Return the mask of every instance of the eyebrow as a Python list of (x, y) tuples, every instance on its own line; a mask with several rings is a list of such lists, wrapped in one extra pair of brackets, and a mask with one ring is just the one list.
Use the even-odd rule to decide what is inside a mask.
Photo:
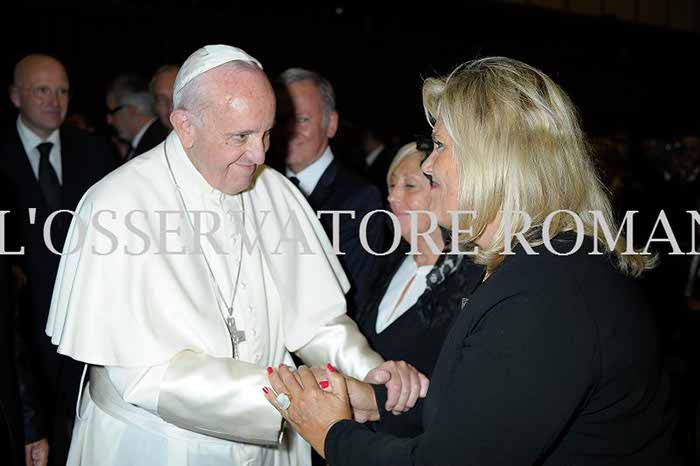
[(249, 135), (255, 133), (255, 131), (251, 130), (242, 130), (244, 131), (229, 132), (225, 133), (225, 136), (228, 137)]
[[(239, 136), (245, 136), (249, 135), (254, 134), (257, 132), (254, 130), (241, 130), (243, 131), (230, 132), (224, 133), (225, 137), (230, 138), (230, 137)], [(273, 124), (272, 126), (267, 129), (263, 131), (263, 133), (267, 133), (273, 129), (275, 125)]]

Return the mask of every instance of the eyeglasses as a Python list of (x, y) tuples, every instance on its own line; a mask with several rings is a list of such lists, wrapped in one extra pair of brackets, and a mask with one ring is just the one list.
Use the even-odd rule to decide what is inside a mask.
[(52, 89), (51, 87), (42, 85), (43, 86), (38, 86), (29, 88), (25, 88), (30, 90), (33, 96), (40, 99), (48, 99), (54, 95), (58, 98), (69, 98), (71, 93), (69, 88), (63, 87)]
[(126, 107), (128, 106), (126, 105), (120, 105), (114, 108), (115, 109), (109, 110), (107, 111), (107, 115), (112, 116), (113, 116), (120, 111)]

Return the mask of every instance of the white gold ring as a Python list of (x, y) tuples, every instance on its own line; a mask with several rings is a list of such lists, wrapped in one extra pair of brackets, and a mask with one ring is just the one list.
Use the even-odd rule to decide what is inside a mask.
[(276, 401), (278, 405), (281, 410), (286, 411), (291, 405), (291, 397), (284, 393), (279, 393), (276, 398)]

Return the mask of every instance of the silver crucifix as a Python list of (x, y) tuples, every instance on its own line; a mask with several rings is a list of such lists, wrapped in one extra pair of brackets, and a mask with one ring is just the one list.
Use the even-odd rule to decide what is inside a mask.
[(230, 335), (232, 343), (233, 353), (233, 357), (236, 358), (238, 357), (238, 344), (246, 341), (245, 331), (237, 329), (235, 320), (232, 315), (226, 316), (226, 322)]

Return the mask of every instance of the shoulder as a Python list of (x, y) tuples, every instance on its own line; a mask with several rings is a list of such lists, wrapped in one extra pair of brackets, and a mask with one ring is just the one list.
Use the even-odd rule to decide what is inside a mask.
[(336, 176), (333, 185), (336, 194), (347, 198), (348, 202), (361, 202), (369, 206), (373, 205), (377, 208), (381, 208), (381, 191), (361, 174), (336, 159), (335, 162), (337, 169)]
[(68, 126), (63, 126), (60, 131), (62, 150), (67, 156), (80, 157), (82, 162), (97, 165), (113, 167), (115, 158), (115, 150), (108, 140), (104, 137), (81, 129)]
[(545, 321), (553, 331), (568, 331), (579, 334), (588, 331), (595, 332), (594, 327), (605, 326), (621, 316), (627, 319), (636, 319), (646, 308), (638, 283), (622, 274), (615, 266), (609, 254), (592, 254), (592, 240), (586, 237), (578, 250), (572, 254), (564, 256), (551, 251), (567, 252), (576, 246), (575, 235), (564, 235), (552, 241), (550, 249), (544, 245), (532, 248), (537, 255), (526, 254), (522, 248), (515, 248), (516, 255), (505, 258), (503, 263), (480, 288), (483, 301), (483, 310), (486, 315), (491, 313), (490, 307), (513, 314), (513, 320), (524, 326), (527, 320)]
[(567, 232), (557, 236), (547, 243), (532, 248), (535, 254), (528, 254), (521, 245), (513, 249), (514, 255), (507, 257), (495, 273), (503, 269), (503, 274), (508, 274), (514, 285), (539, 290), (569, 289), (574, 288), (592, 289), (611, 283), (623, 288), (634, 287), (635, 281), (625, 276), (615, 265), (613, 256), (608, 253), (603, 253), (601, 245), (597, 246), (601, 253), (594, 252), (594, 243), (591, 237), (583, 236), (579, 244), (574, 233)]
[(96, 206), (103, 209), (110, 208), (120, 209), (125, 208), (137, 208), (153, 196), (157, 196), (159, 186), (170, 186), (171, 182), (162, 160), (156, 152), (150, 152), (128, 162), (109, 173), (91, 187), (86, 193), (82, 202), (91, 202)]
[(0, 128), (0, 143), (5, 144), (13, 142), (19, 142), (20, 140), (19, 135), (16, 124), (9, 124)]
[(60, 128), (60, 133), (62, 140), (66, 140), (78, 147), (105, 147), (108, 143), (106, 139), (98, 135), (86, 131), (82, 129), (69, 126), (64, 126)]

